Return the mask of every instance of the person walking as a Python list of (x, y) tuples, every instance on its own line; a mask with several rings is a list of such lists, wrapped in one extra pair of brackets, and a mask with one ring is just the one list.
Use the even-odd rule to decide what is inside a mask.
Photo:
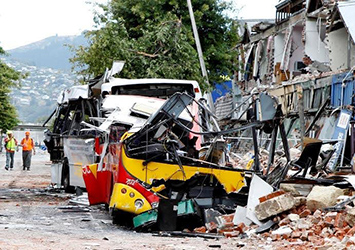
[(17, 141), (13, 136), (12, 131), (7, 131), (7, 136), (4, 140), (4, 143), (6, 151), (6, 164), (5, 169), (8, 170), (13, 170), (14, 162), (14, 157), (15, 151), (17, 148)]
[(34, 145), (33, 140), (34, 139), (30, 138), (30, 133), (31, 132), (27, 131), (25, 133), (25, 138), (23, 138), (21, 142), (22, 150), (23, 169), (24, 170), (26, 170), (26, 168), (29, 172), (31, 164), (32, 152), (33, 151), (34, 156), (35, 154), (35, 149)]

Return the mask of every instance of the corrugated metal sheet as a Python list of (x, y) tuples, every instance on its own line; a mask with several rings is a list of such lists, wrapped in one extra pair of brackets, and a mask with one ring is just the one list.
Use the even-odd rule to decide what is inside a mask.
[(232, 97), (231, 95), (227, 95), (217, 99), (215, 103), (216, 115), (218, 118), (219, 119), (226, 118), (229, 114), (229, 118), (231, 116), (231, 112), (233, 108), (233, 102)]
[[(342, 84), (343, 79), (344, 79), (347, 74), (348, 73), (341, 73), (343, 74), (339, 74), (333, 75), (332, 81), (331, 96), (331, 106), (335, 108), (341, 106)], [(354, 92), (354, 83), (355, 81), (348, 77), (349, 80), (346, 81), (346, 86), (344, 90), (343, 97), (343, 105), (349, 105), (354, 103), (353, 99), (354, 100), (353, 96)]]
[(339, 11), (344, 22), (354, 42), (355, 40), (355, 14), (354, 16), (355, 10), (355, 1), (348, 1), (344, 2), (339, 2), (338, 5)]

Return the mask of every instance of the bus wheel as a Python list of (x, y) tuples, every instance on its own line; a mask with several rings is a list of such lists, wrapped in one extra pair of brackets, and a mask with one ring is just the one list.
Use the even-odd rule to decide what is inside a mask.
[(63, 169), (62, 182), (65, 192), (70, 193), (74, 193), (76, 188), (70, 185), (70, 180), (69, 165), (66, 159), (63, 164)]

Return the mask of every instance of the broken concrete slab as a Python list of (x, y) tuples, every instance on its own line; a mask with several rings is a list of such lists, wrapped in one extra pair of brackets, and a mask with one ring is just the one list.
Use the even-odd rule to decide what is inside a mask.
[(307, 197), (307, 207), (312, 211), (313, 211), (335, 205), (338, 197), (344, 194), (342, 189), (332, 186), (314, 186), (312, 190)]
[(263, 224), (264, 223), (260, 222), (255, 213), (255, 209), (258, 204), (260, 203), (259, 198), (260, 197), (267, 195), (273, 192), (273, 187), (263, 180), (258, 176), (254, 174), (251, 181), (248, 199), (247, 206), (247, 218), (259, 226)]
[(289, 193), (285, 193), (285, 194), (275, 197), (259, 204), (255, 207), (255, 214), (258, 220), (263, 220), (270, 217), (291, 209), (295, 206), (295, 201), (294, 197), (290, 194)]
[(290, 192), (293, 196), (306, 196), (309, 194), (313, 187), (313, 184), (307, 184), (289, 183), (281, 183), (280, 185), (280, 189), (286, 192)]

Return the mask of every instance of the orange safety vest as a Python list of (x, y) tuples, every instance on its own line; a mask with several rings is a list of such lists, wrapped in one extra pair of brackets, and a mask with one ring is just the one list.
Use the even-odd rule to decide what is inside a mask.
[(34, 139), (30, 138), (28, 140), (25, 138), (23, 138), (21, 142), (21, 144), (23, 147), (23, 151), (31, 151), (33, 148), (34, 147), (33, 140)]

